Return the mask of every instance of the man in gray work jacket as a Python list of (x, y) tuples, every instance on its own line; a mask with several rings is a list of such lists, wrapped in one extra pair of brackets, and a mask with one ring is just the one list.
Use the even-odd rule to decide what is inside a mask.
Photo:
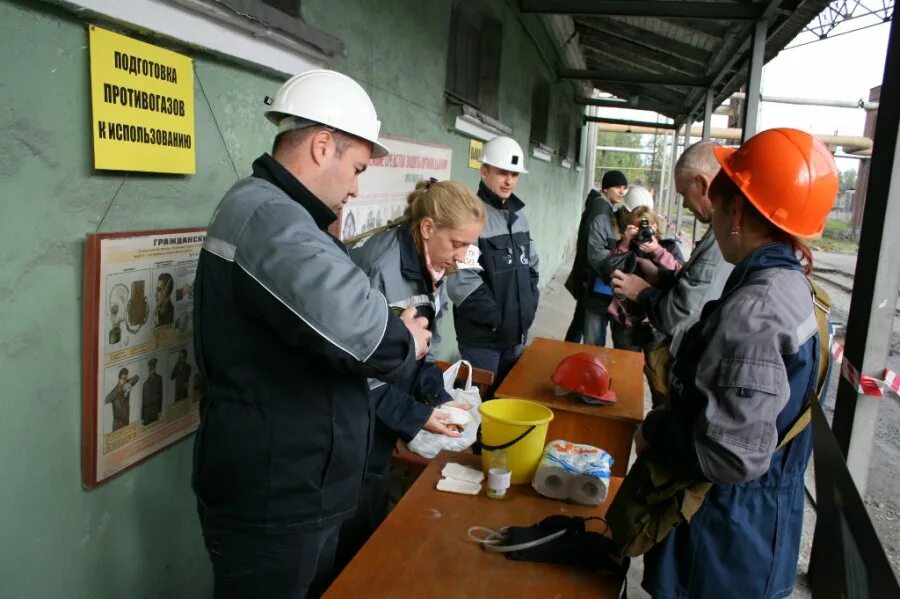
[(520, 355), (538, 306), (538, 255), (523, 211), (524, 204), (514, 193), (520, 174), (525, 174), (524, 155), (518, 143), (509, 137), (500, 136), (492, 139), (484, 145), (478, 195), (485, 204), (487, 223), (478, 241), (481, 270), (465, 269), (447, 279), (448, 294), (454, 305), (454, 320), (461, 357), (475, 367), (496, 373), (493, 388), (497, 388)]
[[(698, 320), (703, 306), (709, 301), (719, 298), (733, 266), (725, 261), (710, 228), (697, 243), (687, 263), (677, 271), (658, 270), (649, 260), (639, 259), (646, 278), (617, 272), (613, 277), (613, 292), (639, 303), (654, 327), (671, 339), (665, 356), (657, 358), (665, 362), (655, 367), (667, 371), (669, 354), (674, 355), (685, 332)], [(710, 185), (720, 168), (713, 151), (715, 142), (701, 141), (687, 148), (676, 164), (674, 175), (676, 191), (683, 196), (683, 205), (692, 212), (699, 222), (708, 224), (713, 213), (708, 193)], [(653, 362), (654, 357), (648, 354), (648, 362)]]
[(271, 155), (265, 154), (253, 163), (253, 175), (232, 186), (214, 213), (199, 260), (195, 286), (195, 358), (207, 384), (200, 407), (201, 419), (195, 442), (193, 482), (206, 546), (213, 564), (216, 597), (300, 597), (321, 592), (329, 581), (341, 522), (353, 515), (366, 466), (373, 425), (367, 383), (369, 375), (389, 381), (406, 379), (427, 351), (430, 334), (410, 309), (397, 319), (381, 293), (372, 289), (366, 276), (350, 259), (343, 245), (326, 232), (338, 209), (358, 191), (357, 179), (372, 157), (384, 156), (388, 150), (377, 142), (380, 124), (368, 95), (355, 81), (335, 72), (319, 70), (296, 75), (280, 88), (266, 115), (279, 129)]

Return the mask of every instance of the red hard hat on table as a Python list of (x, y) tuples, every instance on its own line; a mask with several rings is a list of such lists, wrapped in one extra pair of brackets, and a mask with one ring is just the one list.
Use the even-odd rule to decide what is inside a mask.
[(585, 402), (611, 405), (617, 401), (616, 393), (611, 389), (611, 378), (603, 361), (598, 357), (585, 352), (581, 352), (568, 356), (561, 360), (550, 379), (564, 393), (569, 392), (577, 393)]

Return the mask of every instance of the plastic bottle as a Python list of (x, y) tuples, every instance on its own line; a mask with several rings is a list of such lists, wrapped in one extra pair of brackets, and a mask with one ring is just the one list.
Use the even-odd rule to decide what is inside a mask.
[(511, 474), (507, 464), (507, 453), (505, 449), (500, 449), (493, 452), (487, 479), (486, 493), (488, 497), (496, 499), (502, 499), (506, 494), (507, 490), (510, 486)]

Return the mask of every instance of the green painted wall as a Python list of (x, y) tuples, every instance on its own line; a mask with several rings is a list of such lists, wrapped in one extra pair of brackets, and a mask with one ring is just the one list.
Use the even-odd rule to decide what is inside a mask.
[[(6, 385), (0, 397), (0, 540), (0, 598), (203, 597), (210, 593), (210, 570), (200, 537), (190, 487), (191, 440), (184, 441), (95, 491), (85, 493), (80, 484), (82, 257), (84, 235), (93, 232), (204, 225), (225, 189), (271, 144), (272, 131), (260, 114), (260, 98), (276, 90), (279, 80), (170, 44), (195, 59), (197, 176), (185, 177), (93, 172), (91, 164), (88, 44), (85, 22), (43, 3), (5, 0), (0, 3), (0, 145), (0, 298), (5, 308), (0, 324), (0, 378)], [(309, 23), (344, 40), (348, 54), (333, 65), (360, 80), (371, 92), (388, 134), (448, 145), (454, 150), (453, 176), (475, 186), (478, 173), (465, 165), (469, 140), (448, 131), (443, 93), (450, 2), (356, 1), (303, 0), (303, 14)], [(544, 272), (552, 272), (561, 262), (581, 210), (580, 173), (531, 159), (519, 186), (541, 255)], [(491, 3), (504, 25), (500, 120), (514, 127), (518, 140), (528, 139), (531, 85), (539, 72), (552, 80), (532, 41), (506, 2)], [(553, 107), (565, 101), (562, 89), (554, 91)], [(555, 138), (556, 118), (550, 118), (551, 138)]]

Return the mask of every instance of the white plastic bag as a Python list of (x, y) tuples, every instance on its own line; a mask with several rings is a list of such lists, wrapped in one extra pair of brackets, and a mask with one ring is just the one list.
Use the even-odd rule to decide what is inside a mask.
[[(472, 372), (471, 365), (466, 361), (461, 360), (450, 366), (443, 374), (444, 384), (445, 389), (454, 401), (470, 404), (471, 408), (467, 412), (470, 421), (464, 426), (461, 436), (455, 438), (422, 430), (409, 442), (408, 447), (412, 452), (429, 459), (434, 457), (442, 450), (461, 451), (473, 445), (476, 439), (477, 430), (481, 423), (481, 418), (478, 408), (482, 402), (477, 387), (472, 385)], [(458, 390), (454, 386), (460, 367), (464, 364), (469, 368), (469, 374), (464, 388)]]
[[(472, 384), (472, 368), (470, 362), (463, 360), (459, 360), (448, 368), (443, 374), (444, 388), (454, 401), (471, 404), (472, 408), (468, 411), (475, 420), (476, 424), (481, 424), (481, 416), (477, 409), (481, 402), (481, 399), (478, 388)], [(459, 369), (464, 364), (468, 369), (468, 376), (464, 388), (460, 389), (455, 388), (455, 382), (458, 376)]]

